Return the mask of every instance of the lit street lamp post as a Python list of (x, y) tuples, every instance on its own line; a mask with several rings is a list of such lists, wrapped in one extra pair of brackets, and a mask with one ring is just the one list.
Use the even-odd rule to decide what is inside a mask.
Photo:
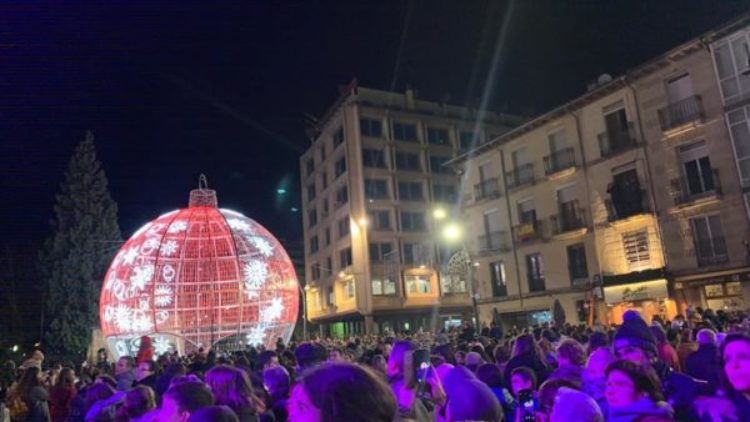
[(308, 340), (308, 336), (307, 323), (308, 318), (307, 309), (307, 301), (306, 294), (309, 289), (309, 286), (305, 285), (304, 289), (298, 282), (298, 287), (302, 296), (303, 323), (303, 338), (306, 342)]

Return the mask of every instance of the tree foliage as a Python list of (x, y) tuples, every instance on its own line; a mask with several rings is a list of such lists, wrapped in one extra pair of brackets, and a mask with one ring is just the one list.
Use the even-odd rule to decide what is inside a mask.
[(96, 156), (93, 133), (87, 132), (85, 139), (78, 145), (69, 163), (54, 206), (54, 234), (46, 241), (44, 249), (40, 255), (40, 267), (45, 286), (43, 298), (47, 322), (44, 343), (45, 349), (55, 355), (82, 355), (90, 342), (92, 328), (98, 326), (98, 307), (100, 288), (109, 263), (122, 241), (117, 219), (117, 205), (109, 194), (107, 179)]

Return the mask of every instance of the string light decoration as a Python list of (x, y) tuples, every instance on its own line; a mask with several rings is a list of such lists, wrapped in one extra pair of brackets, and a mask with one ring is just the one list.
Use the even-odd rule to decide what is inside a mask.
[(100, 302), (101, 328), (111, 350), (118, 356), (135, 355), (142, 335), (154, 337), (158, 352), (173, 350), (189, 353), (197, 349), (214, 347), (228, 349), (244, 348), (248, 343), (272, 348), (278, 338), (288, 341), (291, 336), (298, 313), (298, 283), (292, 263), (283, 247), (271, 233), (255, 221), (237, 212), (218, 208), (216, 193), (208, 188), (202, 175), (198, 189), (191, 191), (189, 207), (165, 214), (140, 228), (122, 247), (111, 263), (103, 284)]

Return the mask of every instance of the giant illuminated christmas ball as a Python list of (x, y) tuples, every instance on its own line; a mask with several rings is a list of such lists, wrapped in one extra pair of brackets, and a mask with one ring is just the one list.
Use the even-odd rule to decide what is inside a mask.
[(142, 335), (152, 336), (157, 354), (176, 349), (183, 354), (201, 348), (243, 349), (247, 344), (272, 346), (278, 338), (289, 341), (298, 312), (298, 283), (293, 266), (284, 248), (270, 232), (251, 219), (237, 212), (218, 208), (215, 191), (202, 187), (191, 192), (189, 207), (164, 214), (141, 228), (124, 244), (113, 260), (105, 277), (100, 300), (100, 318), (102, 330), (110, 348), (117, 356), (135, 355)]

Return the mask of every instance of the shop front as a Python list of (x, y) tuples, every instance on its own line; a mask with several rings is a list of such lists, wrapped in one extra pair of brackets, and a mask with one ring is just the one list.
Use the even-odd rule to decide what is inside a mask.
[(687, 305), (697, 306), (714, 310), (735, 311), (745, 311), (748, 305), (747, 294), (750, 289), (750, 272), (747, 267), (739, 270), (725, 271), (697, 275), (681, 276), (675, 278), (675, 289), (677, 297), (681, 304), (681, 311), (685, 313)]
[(622, 314), (629, 310), (637, 311), (649, 322), (656, 316), (671, 320), (678, 314), (675, 302), (669, 298), (667, 279), (657, 279), (604, 287), (604, 296), (608, 309), (608, 323), (613, 324), (622, 324)]

